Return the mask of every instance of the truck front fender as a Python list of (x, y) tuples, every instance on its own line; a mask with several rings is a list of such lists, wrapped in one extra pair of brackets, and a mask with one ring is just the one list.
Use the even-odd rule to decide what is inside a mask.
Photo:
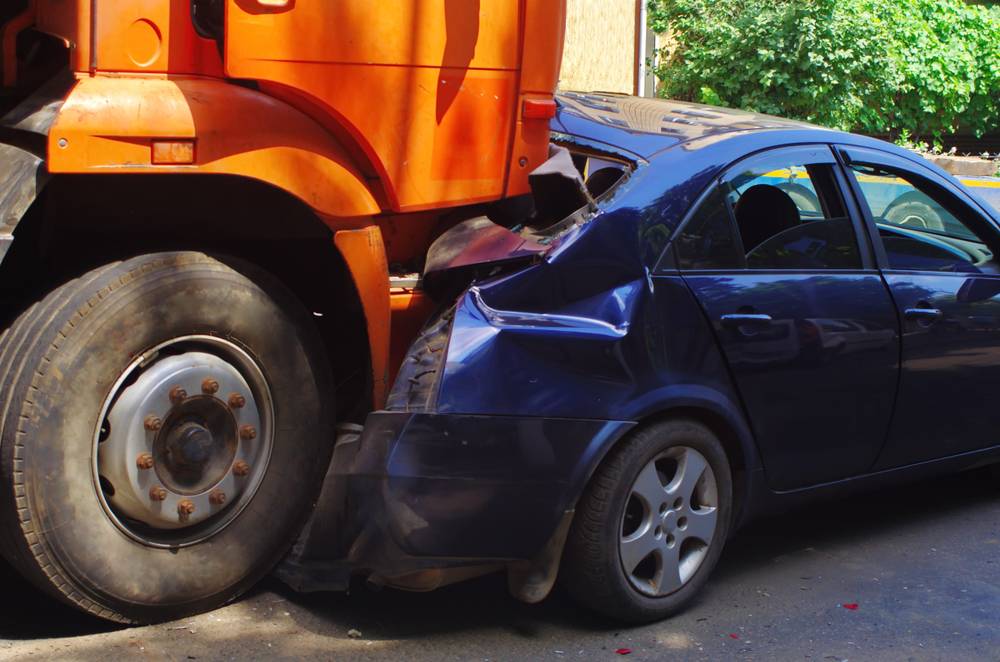
[(294, 107), (254, 90), (223, 81), (189, 77), (101, 76), (81, 78), (67, 97), (48, 135), (48, 168), (51, 173), (206, 173), (244, 176), (266, 182), (292, 194), (313, 209), (334, 230), (365, 225), (381, 210), (377, 199), (343, 146), (323, 127)]

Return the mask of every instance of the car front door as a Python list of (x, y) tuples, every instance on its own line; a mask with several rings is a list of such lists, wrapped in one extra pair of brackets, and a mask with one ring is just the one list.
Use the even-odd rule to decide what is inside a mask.
[(980, 449), (1000, 444), (1000, 410), (995, 401), (1000, 391), (1000, 264), (995, 257), (1000, 249), (1000, 234), (984, 212), (957, 185), (916, 163), (879, 151), (845, 147), (842, 151), (850, 180), (875, 240), (876, 252), (902, 321), (902, 359), (899, 395), (890, 434), (875, 468), (891, 468)]
[(790, 489), (862, 474), (871, 467), (886, 437), (898, 378), (898, 321), (891, 299), (870, 255), (859, 247), (857, 214), (851, 213), (843, 175), (829, 146), (782, 148), (751, 157), (730, 168), (696, 206), (673, 241), (675, 263), (712, 325), (740, 394), (762, 456), (769, 484), (776, 489)]

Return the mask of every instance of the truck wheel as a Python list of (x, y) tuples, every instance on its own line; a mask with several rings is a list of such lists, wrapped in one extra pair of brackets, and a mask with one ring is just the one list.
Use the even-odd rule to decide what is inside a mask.
[(596, 472), (578, 504), (565, 551), (561, 581), (571, 595), (590, 608), (619, 620), (639, 623), (660, 620), (680, 610), (698, 593), (717, 563), (729, 531), (732, 507), (732, 484), (729, 465), (723, 446), (705, 426), (693, 421), (679, 420), (655, 424), (639, 430), (609, 455)]
[(303, 522), (323, 476), (333, 445), (332, 383), (324, 353), (306, 310), (272, 278), (247, 264), (229, 265), (200, 253), (184, 252), (146, 255), (100, 268), (56, 289), (18, 318), (0, 340), (0, 552), (29, 580), (56, 597), (103, 618), (121, 622), (156, 622), (211, 609), (232, 599), (261, 578), (284, 553)]

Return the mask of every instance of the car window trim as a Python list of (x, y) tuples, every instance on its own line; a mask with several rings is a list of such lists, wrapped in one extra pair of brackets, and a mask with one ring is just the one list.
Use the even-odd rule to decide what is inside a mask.
[(876, 264), (883, 273), (924, 273), (947, 274), (952, 272), (920, 270), (903, 270), (890, 268), (886, 251), (869, 204), (855, 176), (847, 170), (853, 164), (866, 165), (885, 168), (890, 171), (900, 171), (912, 176), (917, 181), (923, 181), (942, 190), (944, 194), (954, 199), (956, 203), (977, 217), (983, 225), (992, 231), (994, 243), (987, 245), (997, 258), (1000, 259), (1000, 228), (991, 216), (983, 212), (975, 200), (964, 193), (958, 186), (917, 162), (902, 158), (893, 154), (875, 149), (844, 145), (835, 145), (833, 150), (839, 161), (857, 207), (864, 218), (865, 228), (875, 253)]
[(897, 275), (901, 276), (908, 275), (914, 275), (940, 277), (958, 277), (967, 278), (971, 277), (993, 279), (1000, 279), (1000, 273), (978, 273), (968, 272), (936, 271), (923, 269), (919, 270), (893, 269), (881, 269), (881, 273), (885, 275)]
[[(814, 269), (734, 269), (704, 269), (676, 270), (672, 273), (655, 275), (673, 275), (678, 271), (684, 275), (746, 275), (750, 276), (769, 275), (863, 275), (880, 275), (880, 270), (873, 268), (841, 269)], [(933, 272), (940, 274), (941, 272)]]
[[(652, 273), (656, 275), (664, 273), (736, 273), (743, 272), (757, 274), (767, 273), (772, 270), (751, 269), (745, 266), (740, 269), (708, 270), (681, 269), (679, 257), (676, 252), (676, 240), (684, 231), (688, 224), (715, 189), (724, 185), (729, 174), (742, 163), (779, 152), (818, 151), (828, 153), (828, 160), (816, 161), (814, 165), (829, 165), (834, 173), (834, 185), (838, 189), (853, 229), (861, 263), (858, 269), (846, 270), (842, 269), (774, 270), (785, 273), (868, 273), (879, 270), (872, 252), (871, 240), (861, 221), (855, 200), (848, 193), (848, 184), (851, 180), (844, 171), (840, 156), (834, 145), (827, 143), (805, 143), (776, 146), (748, 154), (728, 164), (713, 178), (688, 209), (672, 233), (668, 245), (657, 261)], [(735, 215), (727, 196), (723, 195), (732, 226), (736, 232), (738, 242), (742, 248), (742, 238), (736, 225)]]
[[(839, 195), (852, 226), (854, 237), (860, 260), (859, 270), (874, 269), (875, 264), (868, 249), (869, 241), (863, 227), (851, 212), (852, 201), (844, 187), (845, 175), (834, 146), (828, 143), (809, 143), (805, 144), (783, 145), (750, 154), (728, 165), (717, 178), (719, 186), (723, 186), (736, 175), (734, 171), (747, 161), (764, 160), (775, 154), (789, 154), (793, 156), (798, 152), (805, 153), (824, 153), (826, 158), (822, 160), (815, 160), (810, 156), (808, 165), (821, 166), (828, 166), (834, 174), (834, 193)], [(735, 218), (735, 211), (729, 201), (728, 195), (723, 195), (733, 223), (742, 246), (742, 239)], [(804, 270), (800, 269), (776, 270), (790, 272), (845, 272), (850, 270), (834, 269)], [(823, 191), (816, 190), (822, 206), (826, 206), (830, 202), (822, 197)], [(767, 270), (744, 267), (746, 271), (754, 273), (763, 273)]]

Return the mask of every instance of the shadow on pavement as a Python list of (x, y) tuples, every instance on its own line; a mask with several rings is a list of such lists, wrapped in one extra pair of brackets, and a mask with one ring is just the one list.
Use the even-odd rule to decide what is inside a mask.
[[(427, 593), (408, 593), (391, 590), (371, 591), (361, 583), (349, 594), (296, 594), (274, 579), (265, 580), (244, 600), (249, 602), (268, 593), (299, 607), (292, 615), (300, 628), (329, 635), (332, 624), (362, 630), (366, 639), (412, 639), (436, 634), (502, 627), (522, 637), (533, 637), (540, 629), (553, 625), (577, 631), (612, 632), (623, 628), (575, 606), (560, 590), (540, 605), (524, 605), (508, 596), (503, 575), (493, 575)], [(799, 511), (752, 523), (730, 542), (717, 570), (715, 583), (752, 581), (752, 574), (777, 557), (813, 547), (849, 546), (862, 540), (890, 540), (897, 534), (955, 516), (965, 509), (1000, 501), (1000, 487), (982, 471), (918, 482), (909, 486), (864, 494), (844, 500), (827, 502)], [(0, 606), (0, 639), (25, 640), (93, 634), (118, 629), (62, 605), (37, 592), (0, 561), (0, 585), (4, 588)], [(715, 599), (710, 581), (704, 601)]]

